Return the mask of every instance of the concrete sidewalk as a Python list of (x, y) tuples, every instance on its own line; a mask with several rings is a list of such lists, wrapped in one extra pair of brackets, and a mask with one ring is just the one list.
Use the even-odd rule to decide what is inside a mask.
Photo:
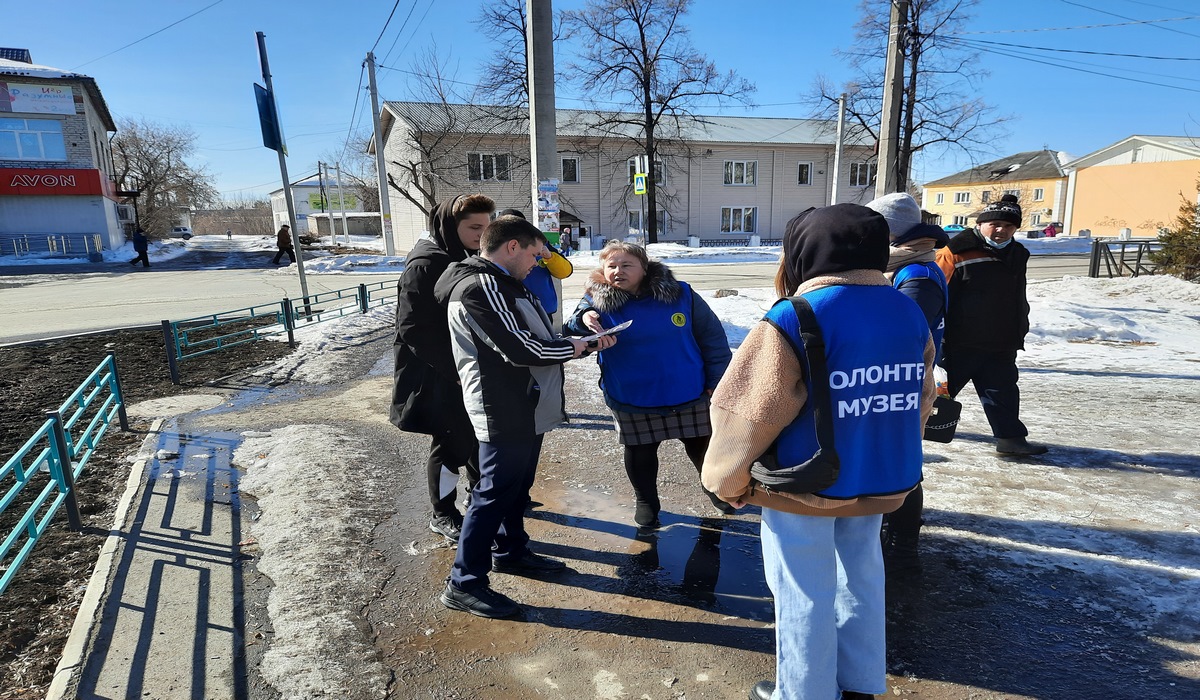
[(248, 697), (243, 625), (240, 506), (236, 472), (229, 466), (239, 435), (207, 434), (199, 438), (177, 432), (173, 419), (155, 421), (130, 476), (129, 481), (47, 697), (52, 700), (78, 698), (228, 699)]

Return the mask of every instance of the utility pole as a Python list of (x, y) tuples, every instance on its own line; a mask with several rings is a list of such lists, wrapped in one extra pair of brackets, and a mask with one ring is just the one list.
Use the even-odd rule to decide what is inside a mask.
[[(303, 301), (306, 311), (309, 304), (309, 296), (304, 267), (302, 251), (296, 224), (295, 207), (286, 162), (286, 147), (282, 142), (282, 129), (280, 125), (279, 130), (279, 137), (281, 142), (276, 150), (278, 156), (290, 231), (294, 250), (297, 258), (296, 263)], [(256, 34), (260, 56), (260, 60), (266, 93), (272, 103), (274, 115), (277, 121), (278, 115), (265, 42), (265, 34), (259, 30)]]
[(551, 0), (526, 0), (527, 33), (526, 42), (529, 49), (527, 62), (529, 93), (529, 110), (532, 180), (532, 211), (538, 212), (538, 186), (541, 179), (556, 178), (555, 158), (557, 153), (556, 142), (556, 121), (554, 75), (553, 32), (552, 28), (553, 16)]
[[(342, 185), (340, 169), (340, 162), (335, 163), (336, 180), (343, 235), (346, 246), (350, 244), (347, 225), (346, 206)], [(331, 224), (331, 235), (332, 233), (332, 222)]]
[[(331, 238), (331, 246), (333, 243), (332, 203), (327, 193), (326, 183), (327, 176), (327, 166), (322, 162), (318, 160), (318, 183), (321, 209), (321, 213), (329, 213), (330, 217), (329, 221)], [(318, 218), (316, 237), (319, 241), (320, 236), (319, 223)]]
[(891, 8), (889, 38), (887, 51), (877, 165), (875, 198), (897, 191), (899, 182), (899, 136), (901, 101), (903, 88), (904, 30), (908, 18), (909, 0), (891, 0)]
[(847, 94), (842, 92), (838, 100), (838, 117), (832, 179), (830, 205), (838, 203), (840, 171), (842, 161), (844, 138), (845, 114)]
[(384, 148), (376, 83), (374, 53), (368, 52), (366, 62), (368, 67), (369, 87), (372, 107), (374, 131), (374, 141), (376, 160), (382, 230), (386, 255), (391, 256), (395, 255), (390, 207), (390, 202), (386, 176), (386, 168), (383, 150)]

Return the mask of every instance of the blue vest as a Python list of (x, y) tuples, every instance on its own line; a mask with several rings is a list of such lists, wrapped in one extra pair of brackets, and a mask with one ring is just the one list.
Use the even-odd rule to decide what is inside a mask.
[(631, 300), (610, 313), (600, 313), (602, 324), (608, 328), (633, 319), (632, 326), (620, 334), (616, 345), (599, 353), (598, 360), (602, 372), (601, 387), (607, 396), (621, 404), (633, 407), (660, 408), (685, 404), (700, 398), (705, 388), (705, 370), (699, 346), (693, 334), (692, 290), (686, 283), (680, 282), (681, 294), (675, 302), (667, 303), (649, 296)]
[(945, 330), (945, 318), (949, 297), (947, 281), (943, 272), (935, 262), (930, 261), (921, 263), (912, 263), (898, 270), (893, 277), (893, 287), (897, 288), (905, 281), (922, 278), (931, 279), (938, 283), (942, 293), (943, 303), (942, 311), (931, 329), (937, 355), (934, 362), (940, 362), (942, 351), (942, 341)]
[(552, 315), (558, 310), (558, 297), (553, 285), (553, 277), (547, 269), (540, 265), (536, 265), (530, 271), (523, 281), (526, 288), (537, 298), (548, 315)]
[[(836, 499), (899, 493), (912, 488), (921, 480), (922, 459), (920, 401), (924, 375), (924, 351), (931, 332), (919, 307), (889, 286), (831, 286), (802, 294), (812, 307), (825, 341), (835, 445), (842, 466), (836, 484), (816, 495)], [(811, 400), (777, 440), (778, 460), (785, 465), (800, 464), (813, 456), (818, 448)], [(785, 300), (776, 303), (764, 318), (788, 337), (803, 366), (806, 385), (811, 390), (811, 377), (792, 304)]]

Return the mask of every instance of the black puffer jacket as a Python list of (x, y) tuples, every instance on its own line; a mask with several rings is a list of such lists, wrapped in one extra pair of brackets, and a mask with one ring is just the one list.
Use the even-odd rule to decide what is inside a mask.
[(1026, 270), (1029, 257), (1029, 251), (1015, 239), (1003, 249), (995, 249), (985, 243), (975, 230), (969, 228), (952, 238), (946, 247), (937, 251), (936, 261), (948, 279), (948, 304), (944, 342), (947, 353), (956, 347), (993, 351), (1016, 351), (1024, 348), (1024, 338), (1029, 329), (1029, 306), (1026, 293)]
[(390, 418), (392, 423), (407, 431), (434, 435), (449, 432), (448, 426), (468, 421), (452, 355), (445, 308), (435, 300), (434, 285), (450, 263), (466, 259), (470, 253), (463, 246), (457, 232), (457, 225), (451, 213), (455, 199), (438, 205), (430, 216), (431, 238), (418, 241), (406, 258), (405, 269), (399, 281), (396, 322), (394, 387)]

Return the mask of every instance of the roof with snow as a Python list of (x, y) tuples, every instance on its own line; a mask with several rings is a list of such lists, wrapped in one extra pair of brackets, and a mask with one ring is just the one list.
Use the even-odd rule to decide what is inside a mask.
[(1154, 145), (1195, 158), (1200, 158), (1200, 137), (1176, 136), (1132, 135), (1120, 141), (1088, 154), (1072, 160), (1066, 163), (1067, 167), (1073, 169), (1090, 166), (1097, 162), (1102, 161), (1123, 150), (1129, 150), (1139, 145)]
[[(754, 117), (699, 116), (679, 121), (676, 133), (671, 133), (675, 126), (666, 117), (660, 127), (666, 137), (696, 142), (775, 144), (808, 144), (833, 145), (836, 134), (836, 124), (833, 120)], [(383, 133), (395, 117), (401, 117), (422, 131), (528, 136), (529, 130), (527, 110), (520, 107), (419, 102), (387, 101), (383, 107)], [(640, 133), (639, 114), (632, 113), (563, 109), (555, 111), (558, 137), (635, 137)], [(847, 127), (847, 145), (872, 146), (873, 140), (861, 130)]]
[(75, 81), (81, 84), (91, 98), (97, 112), (108, 131), (113, 132), (117, 131), (116, 125), (96, 82), (93, 77), (68, 71), (62, 69), (5, 58), (0, 58), (0, 79), (5, 79), (9, 76), (42, 79)]
[(1010, 182), (1039, 179), (1050, 179), (1066, 177), (1062, 167), (1063, 155), (1059, 152), (1048, 150), (1039, 150), (1014, 154), (925, 184), (926, 187), (966, 184), (984, 184), (990, 182)]

